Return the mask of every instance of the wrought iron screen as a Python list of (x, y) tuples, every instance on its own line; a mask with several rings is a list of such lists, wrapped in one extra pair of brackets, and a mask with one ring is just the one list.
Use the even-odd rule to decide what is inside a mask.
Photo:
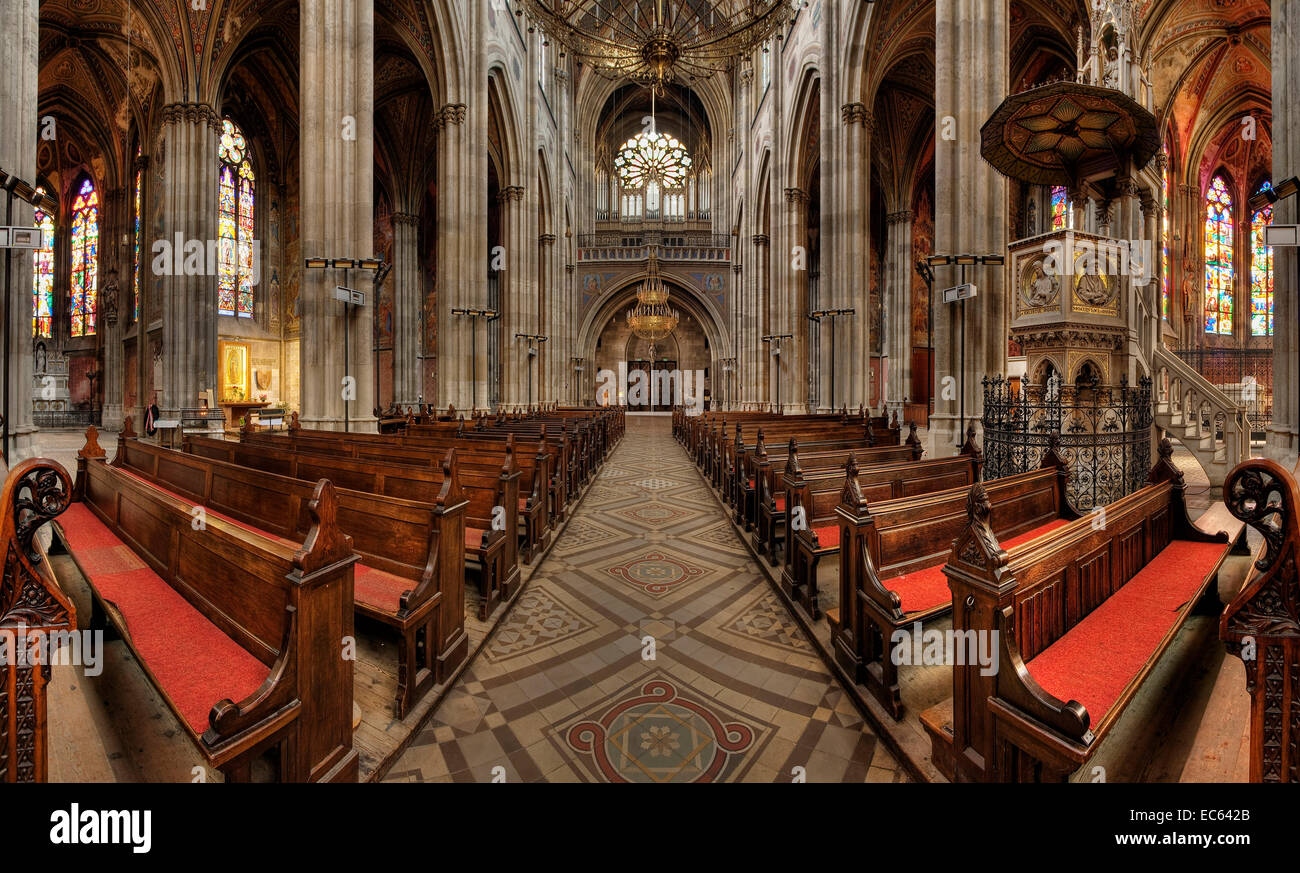
[(1063, 385), (1055, 375), (1044, 386), (1023, 382), (1017, 388), (1011, 380), (1000, 377), (983, 379), (984, 479), (993, 479), (1038, 468), (1053, 433), (1059, 433), (1060, 451), (1070, 467), (1070, 478), (1067, 497), (1075, 510), (1083, 514), (1098, 506), (1106, 505), (1144, 486), (1149, 469), (1153, 419), (1150, 378), (1142, 376), (1136, 389), (1128, 385), (1125, 377), (1117, 387), (1097, 384)]

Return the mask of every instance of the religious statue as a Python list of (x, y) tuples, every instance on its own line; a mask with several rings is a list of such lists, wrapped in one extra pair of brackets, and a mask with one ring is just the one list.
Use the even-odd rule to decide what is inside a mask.
[(1075, 294), (1078, 299), (1089, 306), (1102, 306), (1110, 302), (1112, 295), (1107, 283), (1102, 275), (1094, 272), (1087, 272), (1080, 276), (1076, 285)]
[(1118, 52), (1116, 47), (1112, 46), (1107, 48), (1102, 84), (1104, 87), (1117, 89), (1119, 84), (1119, 71)]
[(104, 321), (109, 325), (116, 324), (119, 306), (119, 286), (116, 269), (108, 270), (105, 283), (100, 290), (100, 305)]
[(1042, 259), (1036, 259), (1025, 273), (1025, 277), (1022, 290), (1025, 301), (1031, 307), (1038, 308), (1048, 305), (1057, 295), (1059, 284), (1056, 278), (1047, 275), (1044, 269)]

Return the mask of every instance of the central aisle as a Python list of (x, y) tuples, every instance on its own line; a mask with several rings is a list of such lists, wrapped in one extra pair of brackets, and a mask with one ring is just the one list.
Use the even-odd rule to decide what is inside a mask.
[(791, 781), (800, 766), (809, 781), (901, 781), (904, 777), (896, 761), (876, 739), (759, 572), (671, 431), (668, 417), (628, 417), (626, 437), (611, 456), (570, 524), (490, 641), (389, 772), (388, 781), (436, 781)]

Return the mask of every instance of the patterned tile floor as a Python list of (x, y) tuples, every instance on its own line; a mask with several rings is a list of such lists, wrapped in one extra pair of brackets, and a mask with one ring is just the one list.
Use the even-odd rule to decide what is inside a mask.
[(571, 523), (497, 632), (386, 776), (389, 781), (585, 781), (679, 782), (694, 781), (901, 781), (906, 778), (897, 762), (871, 732), (737, 540), (685, 453), (672, 437), (669, 418), (632, 418), (625, 438), (605, 466)]

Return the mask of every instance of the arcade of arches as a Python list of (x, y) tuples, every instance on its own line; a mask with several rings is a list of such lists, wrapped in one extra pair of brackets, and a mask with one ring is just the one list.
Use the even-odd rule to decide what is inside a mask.
[[(1127, 434), (1146, 467), (1112, 469), (1098, 445), (1067, 441), (1071, 514), (1102, 506), (1097, 481), (1134, 492), (1162, 458), (1183, 473), (1190, 516), (1242, 532), (1222, 497), (1237, 464), (1266, 456), (1292, 471), (1300, 448), (1300, 352), (1296, 248), (1269, 244), (1265, 228), (1297, 223), (1300, 117), (1289, 117), (1300, 78), (1300, 0), (807, 0), (767, 39), (711, 76), (678, 76), (656, 89), (580, 66), (521, 0), (206, 0), (7, 0), (0, 18), (0, 168), (45, 195), (13, 199), (11, 224), (45, 229), (40, 248), (7, 250), (6, 460), (50, 456), (74, 472), (90, 424), (110, 457), (128, 423), (143, 444), (179, 445), (203, 406), (211, 440), (237, 443), (266, 422), (352, 436), (515, 427), (524, 453), (591, 432), (590, 476), (547, 494), (547, 531), (533, 540), (521, 516), (517, 579), (499, 593), (466, 581), (467, 658), (396, 717), (374, 689), (356, 691), (361, 778), (486, 781), (497, 763), (517, 778), (559, 780), (785, 779), (794, 765), (820, 780), (992, 779), (944, 758), (931, 734), (953, 689), (951, 667), (902, 668), (891, 690), (872, 687), (852, 640), (838, 545), (799, 582), (797, 531), (778, 537), (733, 481), (698, 454), (730, 458), (765, 426), (779, 492), (789, 439), (838, 445), (825, 429), (874, 422), (870, 442), (918, 440), (921, 463), (957, 463), (968, 424), (976, 423), (986, 485), (1015, 470), (1016, 422), (1056, 405), (1055, 425), (1027, 426), (1036, 466), (1065, 407), (1115, 406), (1081, 431)], [(1244, 664), (1218, 641), (1218, 618), (1192, 614), (1137, 692), (1086, 758), (1127, 781), (1234, 780), (1251, 777)], [(114, 677), (50, 696), (53, 778), (183, 778), (204, 751), (147, 724), (176, 716), (152, 678), (118, 657)], [(1017, 96), (1053, 85), (1106, 88), (1147, 139), (1142, 159), (1076, 173), (1069, 184), (1008, 172), (980, 154), (985, 123)], [(651, 725), (616, 759), (590, 749), (623, 703), (672, 692), (680, 726)], [(358, 684), (402, 695), (391, 625), (359, 609)], [(1042, 250), (1057, 241), (1120, 247), (1135, 269), (1096, 277), (1075, 262), (1071, 295), (1043, 265)], [(1047, 688), (1069, 690), (1068, 629), (1105, 611), (1104, 596), (1034, 645)], [(630, 324), (653, 263), (676, 325), (649, 339)], [(1231, 553), (1216, 576), (1225, 605), (1241, 590), (1250, 560)], [(1055, 149), (1099, 111), (1075, 112), (1024, 153)], [(847, 458), (837, 458), (835, 494), (808, 508), (833, 530)], [(79, 619), (89, 619), (94, 580), (66, 582)], [(632, 396), (638, 372), (663, 373), (666, 395)], [(705, 727), (732, 719), (748, 740), (733, 747)], [(935, 628), (956, 627), (941, 573)], [(978, 290), (957, 304), (942, 291), (969, 282)], [(462, 477), (478, 476), (473, 446), (462, 452)], [(658, 661), (638, 657), (641, 638), (657, 640)], [(685, 753), (686, 732), (718, 754)]]

